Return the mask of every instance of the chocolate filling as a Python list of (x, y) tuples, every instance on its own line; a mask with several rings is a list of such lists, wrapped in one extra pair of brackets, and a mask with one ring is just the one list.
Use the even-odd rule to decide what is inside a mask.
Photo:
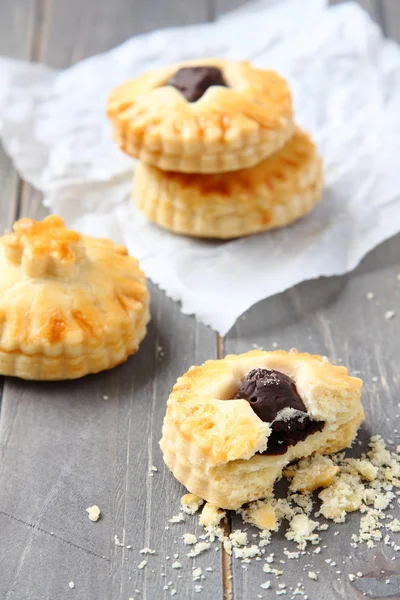
[(195, 67), (185, 67), (180, 69), (167, 81), (165, 85), (170, 85), (174, 87), (190, 102), (195, 102), (202, 97), (206, 90), (212, 86), (221, 86), (228, 87), (223, 78), (222, 72), (217, 67), (205, 66), (199, 66)]
[[(278, 371), (260, 368), (250, 371), (246, 378), (240, 385), (235, 399), (246, 399), (253, 410), (261, 420), (271, 424), (272, 433), (268, 439), (267, 449), (261, 454), (272, 455), (284, 454), (288, 447), (306, 439), (310, 435), (323, 429), (324, 421), (311, 420), (308, 416), (307, 410), (297, 391), (295, 383), (290, 377)], [(293, 409), (297, 411), (295, 415), (279, 419), (279, 413), (284, 409)]]

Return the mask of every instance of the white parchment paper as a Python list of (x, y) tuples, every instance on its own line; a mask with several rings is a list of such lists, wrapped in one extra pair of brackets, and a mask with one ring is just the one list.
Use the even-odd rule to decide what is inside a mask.
[[(149, 277), (174, 299), (182, 302), (182, 312), (192, 314), (224, 335), (241, 313), (256, 302), (307, 279), (346, 272), (354, 268), (369, 250), (400, 230), (400, 47), (384, 38), (366, 14), (354, 3), (328, 8), (324, 0), (281, 0), (270, 7), (271, 2), (258, 2), (210, 24), (158, 31), (133, 38), (107, 53), (90, 58), (62, 72), (42, 66), (0, 58), (0, 136), (22, 177), (44, 192), (45, 202), (53, 212), (62, 215), (69, 225), (90, 234), (108, 236), (127, 245)], [(210, 55), (249, 59), (257, 66), (277, 69), (291, 82), (298, 123), (312, 132), (325, 162), (326, 186), (323, 201), (312, 214), (290, 228), (229, 242), (198, 241), (176, 236), (151, 225), (136, 211), (130, 197), (133, 161), (115, 148), (104, 112), (108, 91), (124, 79), (169, 62)]]

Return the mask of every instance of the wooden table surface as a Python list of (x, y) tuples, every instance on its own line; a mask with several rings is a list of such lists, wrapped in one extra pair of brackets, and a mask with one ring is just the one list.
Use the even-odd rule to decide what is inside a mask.
[[(152, 286), (152, 319), (147, 336), (137, 355), (110, 372), (67, 383), (32, 383), (11, 379), (3, 379), (0, 442), (0, 600), (127, 600), (132, 597), (153, 600), (170, 597), (173, 586), (179, 599), (240, 600), (275, 597), (275, 591), (261, 590), (260, 585), (266, 578), (257, 562), (246, 566), (226, 555), (222, 548), (206, 552), (194, 560), (188, 558), (180, 538), (185, 531), (195, 531), (197, 518), (167, 527), (169, 518), (176, 513), (183, 489), (164, 467), (158, 444), (167, 396), (176, 378), (192, 365), (213, 357), (244, 351), (258, 345), (269, 349), (275, 341), (285, 350), (293, 347), (325, 355), (348, 366), (365, 379), (364, 403), (368, 417), (360, 435), (364, 443), (372, 432), (391, 438), (400, 389), (398, 362), (400, 347), (400, 316), (388, 322), (384, 318), (385, 311), (399, 307), (400, 235), (371, 252), (353, 274), (306, 283), (254, 306), (223, 339), (191, 318), (180, 314), (178, 306)], [(83, 58), (108, 49), (135, 34), (166, 26), (208, 21), (244, 0), (0, 0), (0, 54), (22, 59), (43, 61), (57, 68), (67, 67)], [(362, 597), (400, 598), (400, 559), (392, 560), (388, 548), (379, 545), (374, 551), (350, 551), (350, 531), (356, 531), (359, 515), (353, 515), (337, 536), (327, 531), (323, 543), (329, 546), (329, 553), (314, 558), (313, 567), (322, 571), (318, 582), (304, 582), (309, 599), (358, 598)], [(7, 228), (20, 216), (42, 217), (45, 213), (39, 195), (19, 178), (5, 154), (0, 154), (0, 230)], [(400, 2), (396, 0), (365, 0), (361, 3), (387, 34), (400, 41)], [(285, 580), (288, 586), (304, 578), (304, 561), (291, 561)], [(191, 566), (211, 567), (199, 593), (195, 592)], [(143, 571), (136, 567), (143, 557), (138, 551), (147, 545), (157, 551)], [(92, 504), (100, 505), (103, 517), (96, 524), (90, 522), (85, 509)], [(165, 556), (178, 554), (184, 568), (174, 572)], [(327, 556), (342, 563), (342, 574), (336, 574), (324, 563)], [(367, 577), (350, 586), (347, 573), (360, 569)], [(285, 545), (285, 538), (277, 536), (272, 550), (279, 553)], [(225, 527), (232, 529), (241, 526), (236, 517), (229, 517)], [(385, 585), (381, 570), (391, 573), (392, 586)], [(115, 534), (124, 543), (124, 547), (114, 545)], [(370, 290), (376, 295), (372, 301), (365, 299)], [(150, 477), (151, 464), (159, 469)]]

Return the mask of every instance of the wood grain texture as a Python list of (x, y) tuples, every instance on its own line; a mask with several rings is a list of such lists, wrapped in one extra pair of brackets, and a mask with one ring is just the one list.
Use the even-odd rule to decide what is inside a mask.
[[(387, 8), (382, 5), (386, 2), (393, 5), (398, 5), (397, 0), (357, 0), (360, 5), (373, 19), (381, 24), (383, 11), (387, 12)], [(243, 7), (247, 4), (251, 4), (253, 0), (215, 0), (215, 15), (219, 16), (231, 10)], [(350, 0), (329, 0), (329, 4), (342, 4)], [(399, 9), (391, 7), (392, 12), (395, 13)], [(271, 4), (275, 3), (280, 0), (270, 0)]]
[[(355, 456), (366, 449), (370, 434), (379, 433), (386, 439), (392, 440), (392, 447), (399, 443), (399, 433), (393, 431), (393, 420), (400, 421), (400, 411), (398, 403), (399, 381), (396, 370), (396, 347), (400, 328), (399, 321), (385, 321), (385, 312), (399, 305), (400, 287), (397, 276), (400, 270), (400, 235), (374, 250), (353, 274), (347, 276), (320, 280), (302, 284), (283, 294), (260, 303), (240, 319), (225, 341), (225, 353), (240, 353), (254, 346), (271, 349), (276, 345), (287, 350), (292, 347), (318, 354), (327, 355), (332, 361), (348, 365), (353, 373), (361, 376), (365, 382), (363, 400), (367, 417), (359, 435), (361, 446), (357, 444), (351, 453)], [(247, 598), (267, 580), (271, 579), (271, 595), (276, 592), (279, 584), (285, 583), (289, 594), (302, 581), (308, 597), (329, 600), (336, 598), (356, 599), (363, 596), (384, 598), (395, 597), (400, 587), (400, 561), (381, 543), (375, 551), (353, 550), (350, 546), (351, 534), (357, 532), (360, 514), (349, 515), (346, 527), (332, 525), (322, 536), (322, 553), (316, 555), (309, 551), (298, 560), (289, 560), (283, 549), (295, 550), (282, 532), (274, 537), (273, 545), (268, 550), (275, 553), (275, 563), (285, 574), (279, 579), (265, 575), (257, 563), (243, 565), (235, 560), (233, 564), (234, 597)], [(358, 571), (365, 573), (365, 580), (352, 585), (347, 574)], [(376, 3), (362, 3), (374, 19), (379, 17)], [(321, 573), (317, 581), (311, 581), (307, 576), (308, 569)], [(234, 515), (232, 522), (232, 529), (242, 526), (241, 520)], [(326, 565), (327, 558), (336, 562), (335, 568)], [(371, 301), (365, 296), (372, 291), (376, 297)], [(390, 573), (392, 581), (389, 588), (385, 582)], [(256, 533), (255, 528), (249, 528), (250, 535)], [(400, 516), (398, 504), (394, 515)]]
[[(228, 11), (238, 8), (243, 7), (247, 4), (251, 4), (252, 0), (215, 0), (215, 14), (218, 16)], [(358, 3), (369, 13), (372, 18), (378, 22), (381, 20), (381, 13), (379, 4), (382, 0), (358, 0)], [(349, 1), (350, 0), (329, 0), (329, 3), (333, 5)], [(396, 4), (398, 0), (383, 0), (383, 3), (386, 2)], [(272, 4), (278, 1), (276, 0), (270, 0)]]
[[(392, 440), (392, 449), (400, 440), (400, 432), (393, 432), (393, 421), (400, 421), (400, 409), (398, 405), (400, 383), (397, 371), (397, 349), (400, 330), (400, 319), (388, 321), (384, 318), (386, 311), (400, 305), (400, 285), (396, 275), (400, 272), (400, 235), (374, 250), (352, 275), (303, 283), (292, 290), (258, 304), (242, 317), (225, 340), (225, 353), (239, 353), (251, 349), (253, 344), (271, 350), (275, 345), (288, 351), (292, 347), (313, 353), (325, 355), (334, 362), (349, 366), (352, 373), (361, 376), (365, 383), (363, 399), (367, 417), (359, 436), (362, 446), (355, 445), (354, 455), (366, 450), (368, 438), (374, 433), (381, 433), (386, 440)], [(356, 599), (360, 596), (348, 581), (348, 573), (360, 571), (370, 578), (368, 582), (355, 584), (362, 591), (369, 591), (369, 597), (387, 598), (391, 588), (386, 588), (376, 572), (376, 560), (380, 561), (381, 567), (386, 573), (393, 571), (395, 575), (394, 584), (400, 586), (400, 563), (391, 561), (393, 554), (384, 544), (378, 545), (376, 551), (355, 550), (350, 547), (350, 536), (357, 530), (360, 514), (350, 515), (346, 526), (330, 524), (329, 530), (322, 533), (322, 544), (327, 546), (320, 555), (308, 554), (297, 560), (290, 560), (282, 553), (285, 547), (292, 551), (297, 550), (282, 534), (274, 535), (273, 545), (267, 548), (267, 552), (275, 552), (277, 567), (283, 570), (284, 574), (279, 581), (263, 573), (258, 563), (243, 566), (238, 560), (233, 563), (234, 598), (247, 598), (253, 590), (261, 590), (260, 585), (271, 578), (273, 594), (279, 583), (285, 583), (288, 589), (302, 580), (308, 597), (329, 600), (336, 598)], [(322, 574), (316, 582), (308, 579), (307, 570), (318, 571)], [(233, 517), (232, 528), (242, 527), (240, 518)], [(335, 570), (324, 562), (332, 558), (337, 564)], [(374, 300), (367, 300), (366, 292), (374, 292)], [(397, 505), (393, 513), (399, 518), (400, 509)], [(279, 560), (285, 560), (285, 564), (280, 565)], [(340, 531), (335, 537), (333, 531)]]
[[(387, 321), (384, 317), (387, 310), (396, 310), (400, 299), (400, 285), (396, 275), (400, 272), (400, 235), (374, 250), (353, 274), (304, 283), (291, 290), (256, 305), (240, 319), (224, 341), (224, 353), (242, 353), (256, 346), (271, 349), (276, 346), (287, 350), (294, 348), (328, 356), (332, 361), (348, 365), (353, 373), (362, 377), (365, 382), (363, 398), (367, 418), (359, 435), (360, 446), (356, 445), (352, 451), (354, 457), (366, 449), (370, 434), (379, 433), (395, 447), (400, 442), (399, 431), (394, 432), (393, 421), (400, 423), (399, 392), (399, 380), (396, 367), (400, 326), (399, 320)], [(283, 536), (284, 530), (273, 537), (273, 543), (266, 551), (275, 553), (275, 566), (285, 572), (280, 579), (262, 572), (258, 561), (247, 565), (233, 559), (233, 598), (274, 597), (279, 585), (285, 583), (289, 598), (299, 582), (303, 582), (305, 592), (310, 599), (332, 600), (337, 598), (356, 599), (366, 596), (379, 598), (400, 597), (400, 560), (382, 543), (373, 551), (355, 550), (350, 547), (351, 534), (357, 531), (360, 514), (349, 515), (346, 526), (330, 525), (328, 532), (322, 532), (322, 554), (307, 553), (298, 560), (290, 560), (284, 553), (285, 548), (292, 552), (297, 549)], [(380, 8), (376, 1), (360, 2), (375, 20), (380, 21)], [(395, 36), (400, 20), (395, 14), (398, 10), (398, 3), (394, 2), (390, 35)], [(365, 574), (364, 580), (351, 585), (347, 575), (359, 571)], [(232, 529), (244, 527), (241, 518), (232, 516)], [(309, 570), (320, 572), (318, 581), (312, 581), (306, 576)], [(259, 586), (271, 579), (271, 590), (266, 592)], [(336, 562), (335, 569), (327, 565), (326, 558)], [(369, 291), (375, 294), (374, 300), (368, 300), (366, 295)], [(257, 531), (249, 526), (249, 539)], [(397, 504), (394, 513), (399, 518), (400, 510)], [(385, 583), (390, 574), (392, 582), (390, 586)]]
[[(185, 491), (164, 468), (158, 444), (168, 394), (177, 377), (191, 365), (216, 355), (216, 335), (180, 313), (179, 307), (164, 296), (155, 286), (151, 286), (153, 319), (148, 334), (137, 355), (115, 370), (74, 382), (50, 384), (7, 380), (0, 436), (0, 518), (5, 536), (14, 542), (6, 545), (7, 554), (0, 561), (6, 572), (0, 579), (0, 597), (8, 599), (61, 599), (74, 597), (84, 600), (123, 599), (135, 596), (151, 599), (170, 596), (173, 586), (178, 590), (179, 598), (191, 599), (197, 596), (193, 585), (201, 583), (209, 599), (218, 589), (218, 597), (222, 596), (222, 570), (220, 553), (210, 552), (190, 560), (181, 539), (183, 532), (196, 530), (195, 518), (187, 517), (185, 523), (169, 524), (168, 519), (178, 512), (179, 499)], [(34, 45), (34, 57), (56, 66), (64, 66), (122, 41), (131, 34), (157, 26), (203, 19), (209, 9), (206, 3), (197, 3), (192, 11), (182, 2), (165, 2), (157, 13), (154, 3), (114, 3), (93, 1), (84, 3), (43, 2), (38, 13), (37, 31), (41, 33)], [(43, 219), (47, 211), (41, 204), (41, 196), (25, 184), (21, 196), (20, 215)], [(191, 573), (193, 565), (213, 568), (205, 581), (194, 582)], [(95, 503), (101, 507), (102, 516), (98, 523), (90, 523), (85, 508)], [(147, 545), (156, 550), (156, 554), (146, 557), (138, 551)], [(178, 554), (183, 569), (171, 570), (174, 554)], [(124, 547), (114, 545), (114, 534), (124, 543)], [(140, 571), (137, 564), (147, 558), (148, 565)], [(150, 468), (153, 463), (159, 470), (151, 475)], [(71, 591), (68, 584), (74, 580), (75, 588)]]
[(133, 35), (150, 31), (155, 29), (207, 21), (209, 16), (209, 2), (205, 0), (196, 0), (196, 2), (187, 2), (183, 0), (115, 0), (111, 2), (100, 1), (64, 0), (47, 0), (47, 8), (43, 29), (42, 52), (48, 64), (54, 67), (61, 68), (69, 66), (87, 56), (103, 52), (124, 41)]
[[(178, 511), (178, 501), (184, 490), (164, 468), (158, 445), (166, 399), (174, 382), (189, 366), (227, 352), (242, 352), (256, 345), (268, 348), (275, 342), (285, 349), (292, 347), (325, 354), (359, 372), (366, 382), (364, 398), (369, 419), (359, 438), (364, 444), (372, 428), (397, 441), (391, 426), (399, 395), (397, 360), (400, 320), (386, 321), (383, 313), (399, 305), (400, 236), (375, 249), (352, 275), (307, 283), (253, 307), (218, 346), (215, 334), (186, 317), (156, 287), (152, 285), (152, 320), (148, 334), (137, 355), (115, 370), (75, 382), (44, 384), (7, 380), (0, 434), (0, 533), (0, 598), (7, 600), (127, 600), (131, 597), (153, 600), (170, 597), (173, 587), (179, 600), (202, 598), (208, 600), (249, 600), (261, 594), (263, 598), (275, 597), (276, 583), (269, 593), (259, 587), (268, 577), (257, 562), (246, 566), (234, 560), (232, 581), (228, 556), (212, 550), (192, 561), (180, 539), (185, 531), (197, 531), (197, 517), (187, 517), (185, 523), (171, 524), (167, 520)], [(4, 28), (3, 52), (24, 57), (24, 43), (33, 57), (62, 68), (94, 53), (103, 51), (136, 33), (159, 27), (201, 21), (245, 3), (239, 0), (161, 1), (99, 0), (2, 0), (0, 7), (0, 33)], [(360, 598), (365, 590), (372, 597), (386, 598), (392, 589), (377, 579), (376, 564), (395, 573), (393, 598), (398, 597), (400, 567), (386, 548), (373, 553), (361, 553), (350, 559), (349, 537), (359, 518), (356, 514), (350, 520), (350, 527), (332, 527), (322, 535), (330, 553), (294, 562), (282, 566), (287, 574), (282, 579), (289, 587), (304, 578), (310, 599)], [(42, 218), (46, 213), (38, 193), (24, 185), (21, 196), (20, 215)], [(346, 573), (358, 570), (372, 574), (368, 588), (350, 586)], [(16, 187), (17, 177), (0, 162), (0, 177), (4, 174), (2, 195)], [(204, 581), (192, 582), (191, 566), (213, 567)], [(96, 502), (103, 512), (98, 523), (90, 523), (85, 509)], [(310, 563), (323, 574), (318, 582), (307, 580), (302, 567)], [(375, 19), (380, 17), (377, 2), (365, 0), (361, 3)], [(279, 535), (270, 551), (280, 555), (289, 542)], [(0, 205), (0, 223), (7, 223), (15, 208)], [(323, 561), (328, 557), (337, 559), (339, 575)], [(173, 555), (178, 553), (182, 570), (172, 570)], [(31, 40), (31, 15), (36, 14), (36, 37)], [(138, 552), (147, 545), (157, 552), (147, 557)], [(373, 302), (365, 299), (368, 291), (376, 292)], [(194, 583), (203, 585), (202, 595), (195, 592)], [(124, 543), (124, 547), (114, 545), (114, 534)], [(146, 557), (149, 563), (140, 571), (137, 566)], [(19, 27), (5, 26), (5, 18)], [(242, 526), (235, 516), (232, 527)], [(151, 477), (151, 464), (159, 468)], [(72, 591), (68, 585), (71, 580), (76, 584)]]
[[(75, 581), (74, 597), (84, 600), (104, 598), (128, 599), (139, 588), (141, 598), (163, 598), (163, 587), (171, 580), (182, 598), (193, 598), (195, 593), (191, 573), (191, 566), (212, 566), (214, 570), (202, 584), (205, 590), (222, 589), (220, 559), (216, 553), (210, 551), (194, 560), (188, 558), (180, 536), (186, 531), (193, 531), (192, 518), (187, 517), (187, 523), (169, 524), (168, 519), (178, 512), (179, 499), (185, 491), (164, 468), (158, 444), (168, 393), (177, 377), (192, 364), (215, 355), (215, 335), (189, 318), (181, 315), (178, 306), (163, 296), (154, 294), (149, 332), (137, 355), (112, 371), (73, 382), (36, 383), (8, 380), (5, 392), (1, 434), (2, 456), (0, 471), (0, 513), (9, 531), (23, 541), (14, 545), (1, 560), (6, 573), (0, 579), (0, 598), (63, 598), (69, 596), (68, 581)], [(102, 518), (96, 523), (90, 522), (85, 509), (97, 503), (102, 509)], [(148, 565), (141, 571), (137, 566), (146, 557), (138, 552), (145, 547), (155, 548), (157, 554), (148, 557)], [(176, 552), (183, 569), (174, 571), (171, 567)], [(126, 547), (114, 546), (114, 535), (118, 536)], [(159, 469), (151, 477), (152, 464)]]
[[(34, 6), (32, 2), (27, 4), (25, 0), (15, 0), (0, 3), (0, 56), (4, 55), (18, 59), (29, 59), (31, 54), (34, 26)], [(1, 183), (0, 198), (0, 235), (10, 228), (17, 215), (21, 184), (10, 159), (5, 153), (0, 144), (0, 179)], [(0, 408), (3, 386), (3, 378), (0, 376)]]
[[(34, 20), (34, 6), (32, 2), (28, 3), (24, 0), (15, 0), (0, 3), (0, 54), (19, 59), (30, 59), (33, 40)], [(0, 233), (10, 227), (15, 218), (17, 211), (18, 187), (18, 177), (12, 166), (11, 161), (0, 147), (0, 179), (2, 183), (0, 193)]]

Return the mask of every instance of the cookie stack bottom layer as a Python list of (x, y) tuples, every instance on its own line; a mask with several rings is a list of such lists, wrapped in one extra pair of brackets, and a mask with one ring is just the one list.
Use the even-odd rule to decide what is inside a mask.
[(280, 150), (250, 169), (208, 175), (164, 171), (145, 163), (139, 163), (136, 169), (134, 184), (134, 194), (136, 205), (151, 221), (174, 232), (192, 236), (226, 239), (234, 238), (284, 226), (292, 223), (308, 213), (320, 199), (323, 183), (323, 167), (315, 146), (307, 134), (297, 128), (293, 136)]

